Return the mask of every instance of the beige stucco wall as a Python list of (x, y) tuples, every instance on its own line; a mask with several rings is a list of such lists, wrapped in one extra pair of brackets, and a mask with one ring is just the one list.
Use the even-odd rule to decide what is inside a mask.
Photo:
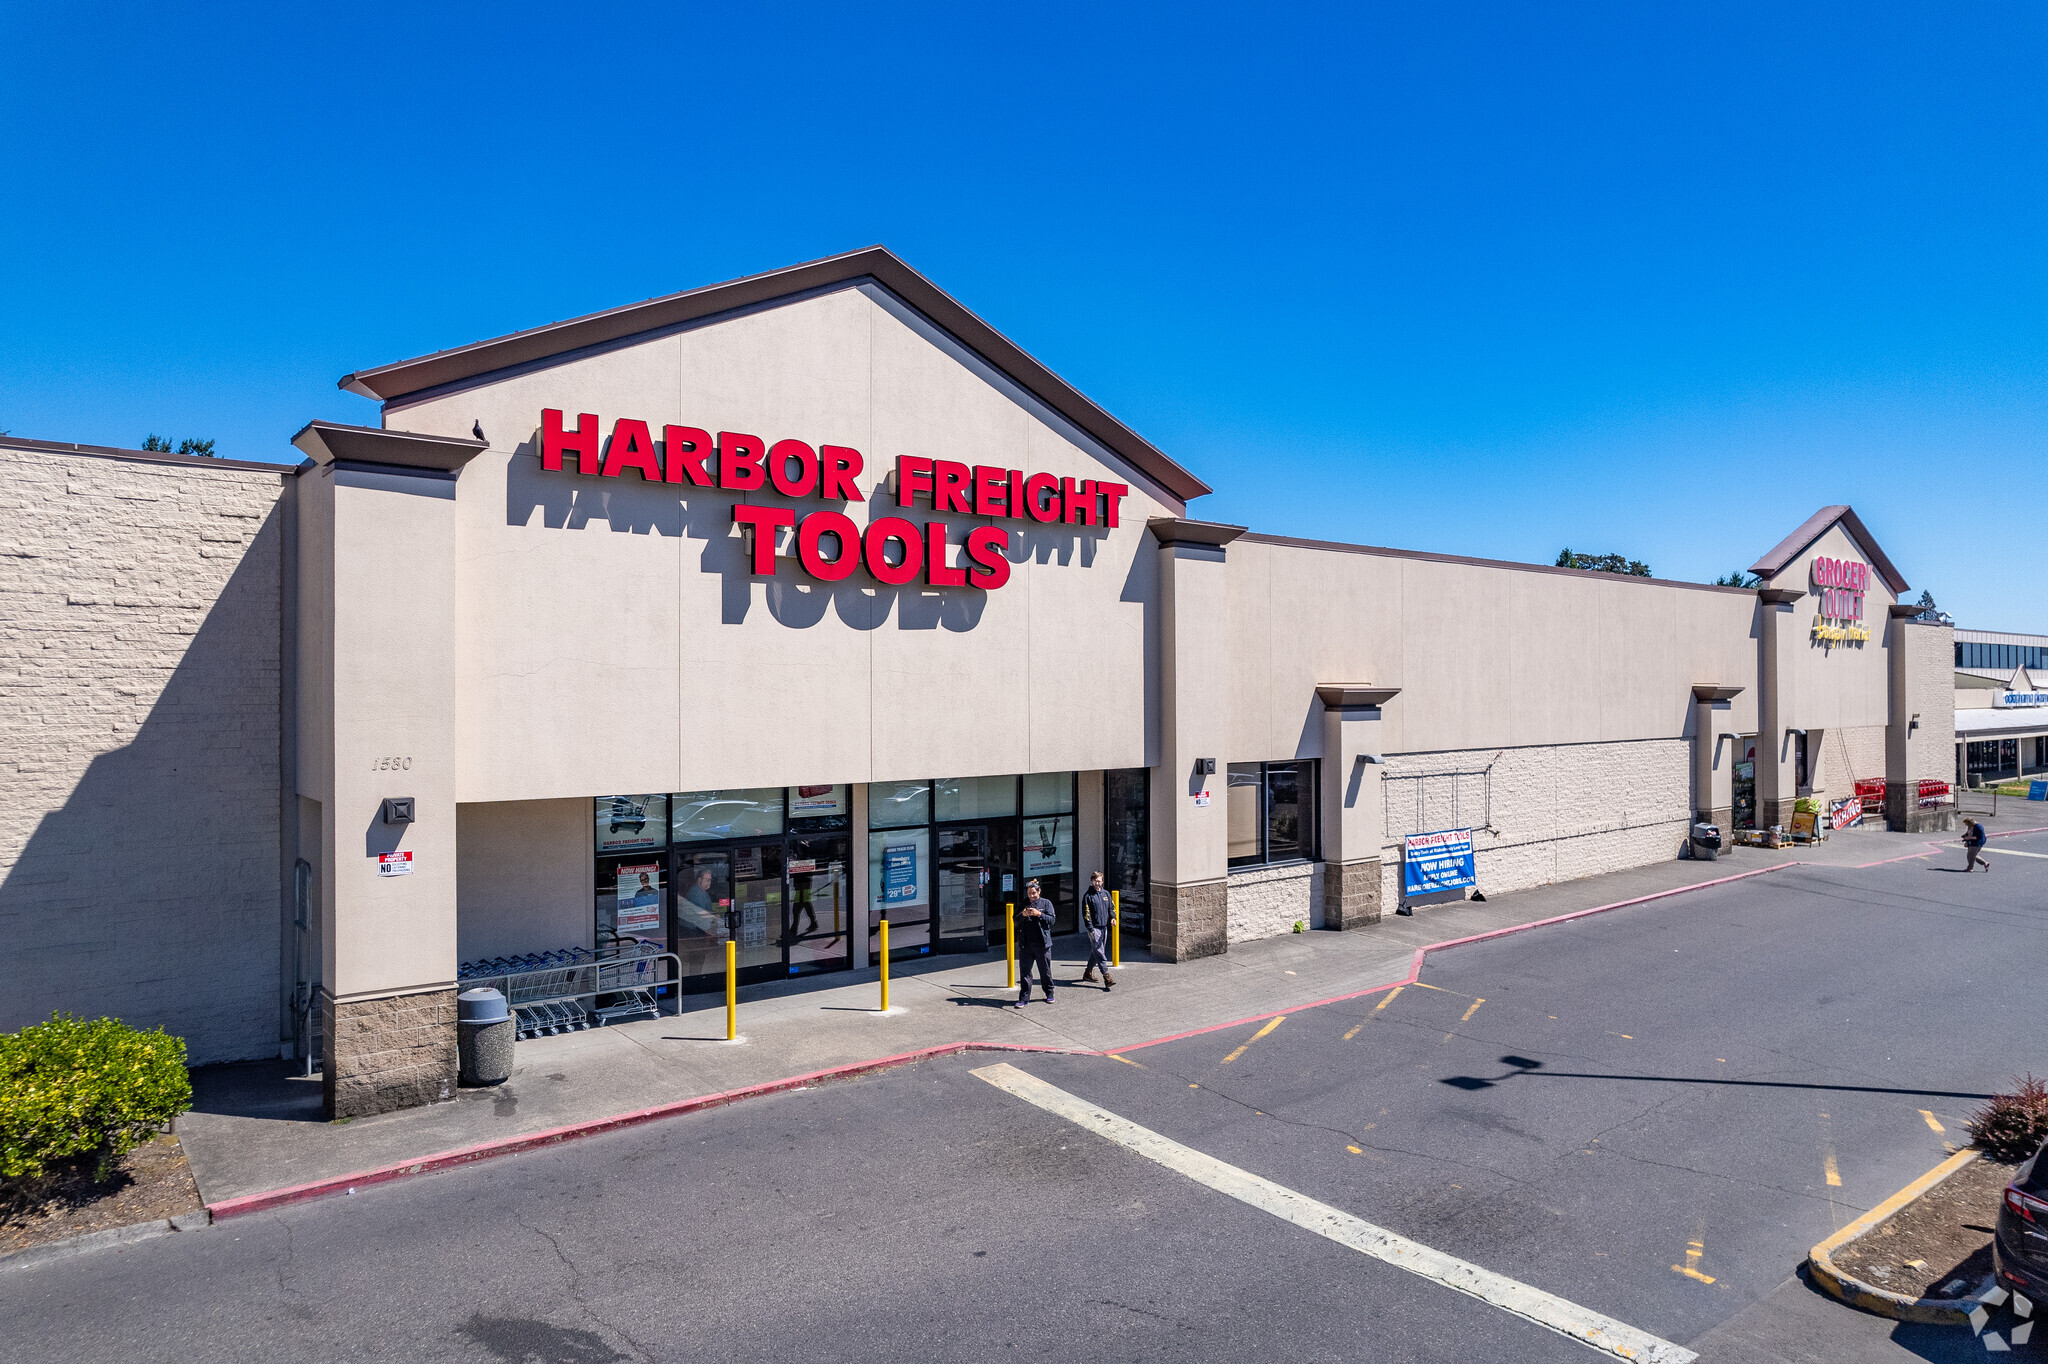
[[(314, 609), (298, 623), (301, 655), (331, 670), (332, 691), (301, 712), (299, 794), (321, 804), (321, 846), (310, 856), (321, 882), (323, 984), (344, 1002), (454, 982), (456, 970), (456, 722), (466, 705), (455, 664), (456, 632), (454, 482), (403, 473), (322, 466), (298, 477), (302, 576)], [(384, 824), (383, 800), (407, 797), (416, 802), (414, 823)], [(413, 853), (409, 875), (381, 876), (378, 858), (384, 853)]]
[(7, 605), (0, 648), (0, 1032), (37, 1022), (57, 1008), (181, 1034), (195, 1063), (276, 1055), (280, 1036), (280, 637), (283, 473), (205, 464), (147, 462), (7, 448), (0, 442), (0, 592)]
[(457, 806), (457, 953), (460, 961), (594, 944), (594, 925), (591, 803), (587, 800), (564, 800), (465, 804)]
[(1318, 683), (1365, 683), (1402, 689), (1385, 710), (1381, 739), (1390, 753), (1676, 737), (1689, 731), (1694, 683), (1742, 684), (1727, 722), (1731, 728), (1754, 729), (1757, 659), (1753, 633), (1755, 594), (1582, 573), (1305, 547), (1247, 535), (1229, 547), (1229, 634), (1231, 761), (1320, 756), (1322, 740), (1314, 688)]
[[(615, 792), (1148, 766), (1157, 737), (1148, 733), (1148, 610), (1158, 570), (1143, 523), (1178, 506), (1120, 462), (870, 284), (787, 303), (390, 410), (391, 428), (467, 437), (479, 427), (492, 445), (462, 472), (457, 503), (458, 799), (476, 802), (587, 796)], [(1129, 484), (1116, 531), (1009, 522), (1013, 578), (1000, 590), (887, 588), (861, 573), (837, 585), (812, 583), (790, 556), (773, 579), (751, 577), (728, 491), (541, 471), (536, 434), (543, 407), (598, 414), (608, 436), (617, 417), (682, 424), (859, 448), (868, 500), (845, 508), (858, 524), (882, 514), (932, 520), (925, 505), (903, 512), (882, 483), (899, 455), (919, 455)], [(748, 494), (807, 513), (833, 504)], [(954, 553), (977, 518), (949, 517)]]
[(1773, 586), (1802, 589), (1808, 595), (1789, 608), (1795, 628), (1787, 632), (1788, 648), (1780, 660), (1780, 720), (1784, 726), (1809, 730), (1886, 725), (1889, 713), (1889, 688), (1886, 637), (1889, 607), (1897, 600), (1874, 569), (1860, 619), (1872, 637), (1866, 642), (1831, 642), (1814, 639), (1813, 630), (1822, 601), (1812, 579), (1812, 561), (1821, 556), (1871, 563), (1870, 553), (1838, 523), (1771, 580)]

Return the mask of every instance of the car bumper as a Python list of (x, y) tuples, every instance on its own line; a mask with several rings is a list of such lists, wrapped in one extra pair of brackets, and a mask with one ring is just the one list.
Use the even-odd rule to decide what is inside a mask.
[(2012, 1252), (2000, 1237), (1993, 1237), (1994, 1274), (1998, 1286), (2018, 1292), (2037, 1302), (2048, 1302), (2048, 1268), (2018, 1256)]

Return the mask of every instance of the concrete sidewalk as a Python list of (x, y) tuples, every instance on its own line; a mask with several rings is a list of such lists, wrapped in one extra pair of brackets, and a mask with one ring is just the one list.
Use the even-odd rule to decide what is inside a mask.
[[(1406, 979), (1417, 948), (1796, 861), (1846, 866), (1932, 853), (1929, 841), (1954, 838), (1852, 830), (1812, 849), (1736, 849), (1714, 862), (1674, 861), (1488, 899), (1429, 907), (1353, 932), (1292, 935), (1237, 945), (1225, 955), (1174, 965), (1129, 949), (1114, 993), (1076, 982), (1085, 953), (1077, 938), (1061, 940), (1058, 1002), (1010, 1009), (1001, 957), (947, 958), (893, 968), (891, 1011), (879, 1015), (875, 970), (836, 975), (831, 986), (792, 981), (740, 991), (740, 1042), (725, 1043), (722, 995), (689, 996), (677, 1016), (518, 1043), (513, 1079), (493, 1089), (463, 1091), (454, 1102), (339, 1123), (320, 1120), (320, 1079), (293, 1077), (286, 1062), (250, 1063), (195, 1071), (195, 1107), (177, 1126), (203, 1197), (210, 1203), (412, 1160), (427, 1155), (960, 1041), (1111, 1051)], [(2048, 824), (2039, 805), (1986, 822), (1999, 831)]]

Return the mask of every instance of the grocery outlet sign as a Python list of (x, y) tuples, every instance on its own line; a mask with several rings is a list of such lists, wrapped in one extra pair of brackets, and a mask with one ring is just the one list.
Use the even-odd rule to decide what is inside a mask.
[[(668, 484), (844, 503), (867, 501), (859, 485), (865, 459), (854, 447), (786, 439), (768, 443), (754, 435), (664, 424), (658, 445), (648, 422), (620, 417), (605, 440), (596, 414), (580, 414), (570, 429), (560, 409), (542, 410), (540, 453), (543, 470)], [(792, 528), (797, 560), (806, 574), (822, 582), (839, 582), (862, 568), (884, 584), (903, 585), (921, 578), (927, 586), (997, 589), (1009, 580), (1009, 529), (997, 524), (969, 529), (963, 544), (965, 563), (949, 565), (948, 527), (940, 520), (915, 521), (896, 515), (874, 517), (863, 530), (843, 510), (815, 509), (799, 517), (797, 508), (742, 501), (733, 507), (734, 522), (752, 533), (751, 572), (764, 577), (777, 575), (776, 540), (780, 529)], [(921, 496), (931, 513), (1115, 529), (1128, 485), (904, 455), (896, 461), (897, 507), (912, 510)]]
[(1819, 612), (1813, 627), (1814, 639), (1833, 642), (1864, 641), (1870, 639), (1870, 630), (1861, 623), (1864, 610), (1864, 599), (1872, 574), (1867, 563), (1817, 556), (1812, 563), (1812, 579), (1819, 601)]

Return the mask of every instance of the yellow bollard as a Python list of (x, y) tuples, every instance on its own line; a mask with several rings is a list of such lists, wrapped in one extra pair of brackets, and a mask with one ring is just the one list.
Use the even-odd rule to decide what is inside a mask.
[(1006, 919), (1005, 930), (1006, 942), (1007, 988), (1014, 989), (1017, 983), (1014, 932), (1014, 902), (1006, 902)]
[(889, 923), (885, 917), (879, 924), (880, 946), (880, 1009), (885, 1014), (889, 1008)]
[(1110, 933), (1111, 945), (1111, 966), (1121, 967), (1120, 954), (1120, 891), (1111, 891), (1113, 911)]
[(736, 945), (729, 937), (725, 945), (726, 967), (726, 1040), (731, 1041), (736, 1040)]

